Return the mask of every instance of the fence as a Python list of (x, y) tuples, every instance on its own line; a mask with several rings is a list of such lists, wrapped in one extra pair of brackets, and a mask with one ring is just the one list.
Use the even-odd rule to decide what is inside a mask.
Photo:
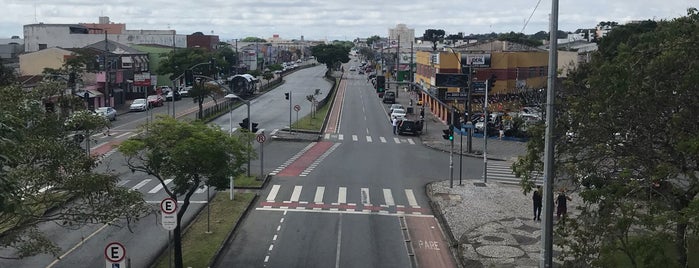
[(206, 118), (215, 117), (219, 115), (229, 111), (237, 106), (236, 105), (241, 101), (237, 100), (224, 99), (223, 101), (212, 106), (203, 109), (202, 114), (203, 117), (200, 117), (199, 113), (197, 111), (196, 116), (197, 120), (202, 120), (202, 118)]

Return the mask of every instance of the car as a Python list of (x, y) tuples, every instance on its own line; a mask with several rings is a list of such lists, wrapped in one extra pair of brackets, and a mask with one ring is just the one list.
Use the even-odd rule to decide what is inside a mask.
[(160, 95), (150, 95), (147, 97), (148, 103), (151, 107), (159, 107), (164, 105), (164, 98)]
[(184, 86), (186, 87), (181, 87), (179, 91), (178, 91), (182, 98), (183, 97), (189, 97), (189, 92), (192, 88), (192, 86)]
[(386, 91), (383, 96), (383, 98), (382, 102), (384, 103), (388, 103), (393, 104), (395, 103), (396, 93), (392, 91)]
[(299, 59), (295, 62), (300, 63), (302, 63), (302, 61), (303, 60)]
[(274, 74), (281, 74), (282, 72), (282, 70), (276, 70), (275, 69)]
[(397, 129), (397, 133), (400, 135), (407, 134), (416, 135), (420, 135), (422, 131), (422, 121), (419, 121), (407, 119), (404, 119), (399, 122)]
[(173, 95), (175, 101), (181, 100), (182, 97), (181, 96), (179, 92), (170, 91), (166, 93), (165, 101), (173, 101)]
[(351, 66), (349, 69), (349, 71), (356, 71), (356, 67), (355, 66)]
[(390, 117), (391, 119), (395, 117), (396, 118), (399, 120), (404, 120), (406, 115), (406, 111), (403, 109), (394, 109), (391, 114)]
[(150, 106), (146, 99), (142, 98), (138, 99), (135, 99), (130, 106), (130, 111), (145, 111), (151, 108), (150, 107)]
[(96, 113), (111, 121), (115, 121), (117, 118), (117, 112), (114, 108), (110, 107), (100, 107), (96, 109), (95, 108), (95, 113)]
[(389, 114), (392, 113), (394, 109), (404, 109), (403, 105), (395, 103), (396, 104), (392, 104), (389, 109)]

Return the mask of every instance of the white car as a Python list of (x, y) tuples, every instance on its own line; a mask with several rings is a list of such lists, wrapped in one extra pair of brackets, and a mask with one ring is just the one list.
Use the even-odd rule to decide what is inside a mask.
[(192, 88), (192, 86), (183, 86), (185, 87), (181, 87), (179, 91), (178, 91), (181, 97), (189, 97), (189, 92)]
[(141, 99), (135, 99), (130, 106), (130, 111), (145, 111), (149, 109), (150, 108), (149, 104), (147, 100), (143, 98), (139, 98)]
[(405, 119), (406, 113), (407, 112), (403, 109), (394, 109), (391, 114), (390, 118), (393, 119), (394, 117), (398, 119), (398, 120), (402, 120)]
[(111, 121), (115, 121), (117, 118), (117, 112), (114, 108), (110, 107), (100, 107), (95, 110), (95, 112), (98, 114)]
[(394, 109), (404, 109), (403, 105), (399, 104), (395, 103), (397, 104), (392, 104), (389, 109), (389, 114), (391, 114), (392, 113)]

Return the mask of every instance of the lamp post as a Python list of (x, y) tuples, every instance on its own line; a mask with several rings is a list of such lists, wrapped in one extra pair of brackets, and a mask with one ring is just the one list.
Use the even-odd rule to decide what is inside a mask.
[[(243, 99), (236, 95), (232, 93), (230, 93), (225, 96), (225, 98), (230, 99), (238, 99), (245, 103), (247, 107), (248, 128), (251, 132), (252, 130), (252, 121), (250, 117), (250, 101)], [(251, 176), (250, 173), (250, 150), (248, 150), (247, 177)], [(250, 139), (247, 146), (251, 147), (251, 140)], [(232, 118), (231, 120), (231, 131), (232, 129)], [(231, 119), (232, 117), (232, 110), (231, 113)]]

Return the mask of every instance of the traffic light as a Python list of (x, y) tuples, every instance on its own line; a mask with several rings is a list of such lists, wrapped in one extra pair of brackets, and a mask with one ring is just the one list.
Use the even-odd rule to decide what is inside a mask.
[[(250, 123), (248, 118), (246, 118), (238, 125), (240, 126), (242, 130), (249, 131), (250, 131), (249, 127)], [(258, 131), (258, 127), (257, 129), (258, 123), (253, 122), (252, 125), (252, 132), (255, 133)]]
[(495, 81), (496, 83), (496, 78), (497, 78), (495, 74), (492, 74), (490, 78), (488, 80), (488, 89), (493, 89), (494, 87)]
[(209, 69), (212, 73), (215, 69), (215, 58), (211, 58), (209, 62)]
[(69, 75), (68, 82), (68, 86), (71, 88), (75, 86), (76, 80), (76, 73), (74, 72), (70, 72)]
[(188, 86), (192, 86), (193, 84), (194, 79), (192, 70), (187, 69), (184, 74), (185, 76), (185, 85)]
[(443, 130), (444, 135), (442, 135), (443, 138), (447, 140), (453, 141), (453, 130), (454, 126), (453, 125), (449, 125), (449, 128)]
[(290, 99), (290, 94), (291, 93), (287, 92), (283, 94), (285, 94), (285, 99), (288, 100)]
[(379, 93), (384, 91), (385, 89), (385, 76), (376, 76), (376, 89)]

